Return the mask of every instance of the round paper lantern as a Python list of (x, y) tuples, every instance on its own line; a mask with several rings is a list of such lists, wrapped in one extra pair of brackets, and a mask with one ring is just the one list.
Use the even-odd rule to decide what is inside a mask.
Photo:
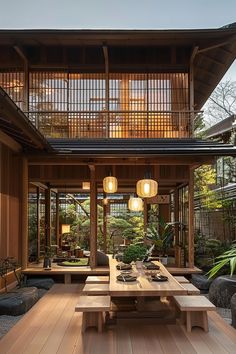
[(142, 211), (143, 209), (143, 202), (141, 198), (137, 197), (130, 197), (129, 201), (128, 202), (128, 208), (132, 211)]
[(115, 193), (117, 191), (118, 185), (117, 178), (113, 176), (108, 176), (103, 179), (103, 190), (107, 193)]
[(149, 179), (143, 179), (138, 181), (136, 187), (136, 191), (138, 196), (144, 198), (150, 198), (156, 196), (158, 192), (158, 184), (155, 180)]

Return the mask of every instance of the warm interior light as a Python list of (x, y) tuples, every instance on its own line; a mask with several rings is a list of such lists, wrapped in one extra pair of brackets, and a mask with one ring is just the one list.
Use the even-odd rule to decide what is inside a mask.
[(66, 233), (70, 233), (70, 224), (62, 224), (61, 227), (62, 233), (61, 231), (62, 234)]
[(82, 189), (85, 190), (90, 190), (90, 182), (82, 182)]
[(142, 211), (143, 209), (143, 202), (141, 198), (137, 197), (130, 197), (129, 201), (128, 202), (128, 208), (132, 211)]
[(158, 184), (155, 180), (149, 179), (143, 179), (138, 181), (136, 187), (136, 191), (138, 196), (144, 198), (150, 198), (156, 196), (158, 192)]
[(106, 193), (114, 193), (116, 192), (118, 187), (118, 183), (116, 177), (112, 176), (108, 176), (103, 179), (103, 188)]
[(108, 198), (104, 198), (103, 200), (103, 204), (106, 205), (108, 205)]
[(144, 188), (144, 192), (145, 194), (149, 194), (150, 192), (150, 184), (148, 183), (144, 183), (144, 187), (142, 188)]

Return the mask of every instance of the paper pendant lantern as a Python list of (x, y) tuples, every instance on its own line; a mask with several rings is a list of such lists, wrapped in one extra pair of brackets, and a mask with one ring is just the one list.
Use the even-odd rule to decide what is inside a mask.
[(144, 198), (150, 198), (156, 196), (158, 192), (158, 184), (155, 180), (149, 179), (143, 179), (138, 181), (136, 187), (136, 191), (138, 196)]
[(128, 208), (132, 211), (142, 211), (143, 209), (143, 202), (141, 198), (135, 197), (130, 197), (129, 201), (128, 202)]
[(109, 193), (115, 193), (117, 191), (118, 185), (117, 178), (113, 176), (108, 176), (103, 179), (103, 188), (104, 192)]

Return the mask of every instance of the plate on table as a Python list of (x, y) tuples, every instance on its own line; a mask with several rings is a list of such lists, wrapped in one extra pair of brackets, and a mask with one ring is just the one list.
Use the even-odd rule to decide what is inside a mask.
[(152, 281), (160, 282), (164, 282), (168, 280), (168, 277), (166, 276), (161, 275), (158, 275), (150, 277), (152, 278)]
[(137, 278), (138, 277), (134, 276), (128, 274), (124, 275), (121, 274), (117, 276), (117, 280), (123, 282), (133, 282), (137, 280)]
[(159, 266), (154, 264), (155, 263), (150, 262), (150, 263), (145, 264), (145, 268), (148, 270), (158, 270), (161, 268)]
[(132, 266), (130, 264), (120, 263), (115, 267), (119, 270), (131, 270), (132, 268)]
[(132, 270), (122, 270), (121, 273), (123, 275), (131, 274), (132, 272)]

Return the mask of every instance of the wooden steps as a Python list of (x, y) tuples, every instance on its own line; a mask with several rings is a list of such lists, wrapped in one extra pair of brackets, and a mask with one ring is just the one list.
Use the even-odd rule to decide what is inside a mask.
[(108, 295), (109, 293), (109, 284), (85, 284), (84, 288), (83, 289), (83, 295)]
[(109, 282), (109, 276), (103, 276), (96, 275), (92, 276), (88, 276), (85, 282), (87, 284), (108, 284)]

